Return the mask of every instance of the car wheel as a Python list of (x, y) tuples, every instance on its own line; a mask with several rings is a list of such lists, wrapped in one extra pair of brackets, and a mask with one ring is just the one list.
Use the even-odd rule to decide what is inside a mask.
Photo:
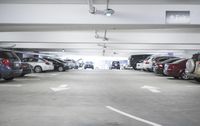
[(64, 69), (61, 65), (58, 69), (59, 73), (60, 72), (64, 71)]
[(42, 68), (40, 66), (36, 66), (34, 69), (34, 72), (37, 73), (41, 73), (42, 72)]
[(2, 79), (9, 81), (13, 80), (14, 78), (15, 77), (11, 77), (7, 78), (5, 77)]
[(195, 78), (196, 81), (200, 82), (200, 78)]
[(188, 80), (189, 78), (189, 76), (184, 72), (181, 74), (181, 78), (185, 80)]

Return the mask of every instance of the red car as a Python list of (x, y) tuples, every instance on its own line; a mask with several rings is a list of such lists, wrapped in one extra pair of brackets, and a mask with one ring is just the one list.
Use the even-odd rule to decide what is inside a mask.
[(179, 60), (174, 62), (166, 65), (165, 68), (165, 74), (167, 74), (169, 76), (173, 77), (177, 79), (179, 78), (184, 79), (189, 79), (189, 78), (185, 72), (186, 67), (186, 63), (188, 59), (181, 59)]

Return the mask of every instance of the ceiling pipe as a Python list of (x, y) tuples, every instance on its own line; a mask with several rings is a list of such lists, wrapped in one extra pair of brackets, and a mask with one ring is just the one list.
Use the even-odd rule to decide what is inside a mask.
[(89, 13), (94, 14), (96, 13), (96, 9), (93, 5), (93, 0), (88, 0), (89, 8)]

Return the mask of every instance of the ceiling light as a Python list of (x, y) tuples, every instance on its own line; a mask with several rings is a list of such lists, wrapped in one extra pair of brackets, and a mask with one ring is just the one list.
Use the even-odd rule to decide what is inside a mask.
[(109, 16), (113, 15), (114, 14), (114, 10), (112, 9), (108, 9), (110, 8), (107, 9), (104, 11), (104, 15)]

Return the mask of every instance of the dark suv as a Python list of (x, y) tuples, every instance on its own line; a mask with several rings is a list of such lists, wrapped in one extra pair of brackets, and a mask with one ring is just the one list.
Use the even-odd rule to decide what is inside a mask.
[(113, 60), (112, 65), (110, 69), (120, 69), (120, 62), (118, 61), (114, 61)]
[(94, 67), (93, 62), (89, 61), (87, 61), (86, 63), (85, 61), (84, 69), (89, 69), (87, 68), (94, 69)]
[(21, 62), (19, 58), (14, 52), (10, 51), (0, 50), (0, 78), (2, 78), (6, 80), (10, 80), (14, 79), (14, 77), (20, 76), (22, 72), (21, 66)]

